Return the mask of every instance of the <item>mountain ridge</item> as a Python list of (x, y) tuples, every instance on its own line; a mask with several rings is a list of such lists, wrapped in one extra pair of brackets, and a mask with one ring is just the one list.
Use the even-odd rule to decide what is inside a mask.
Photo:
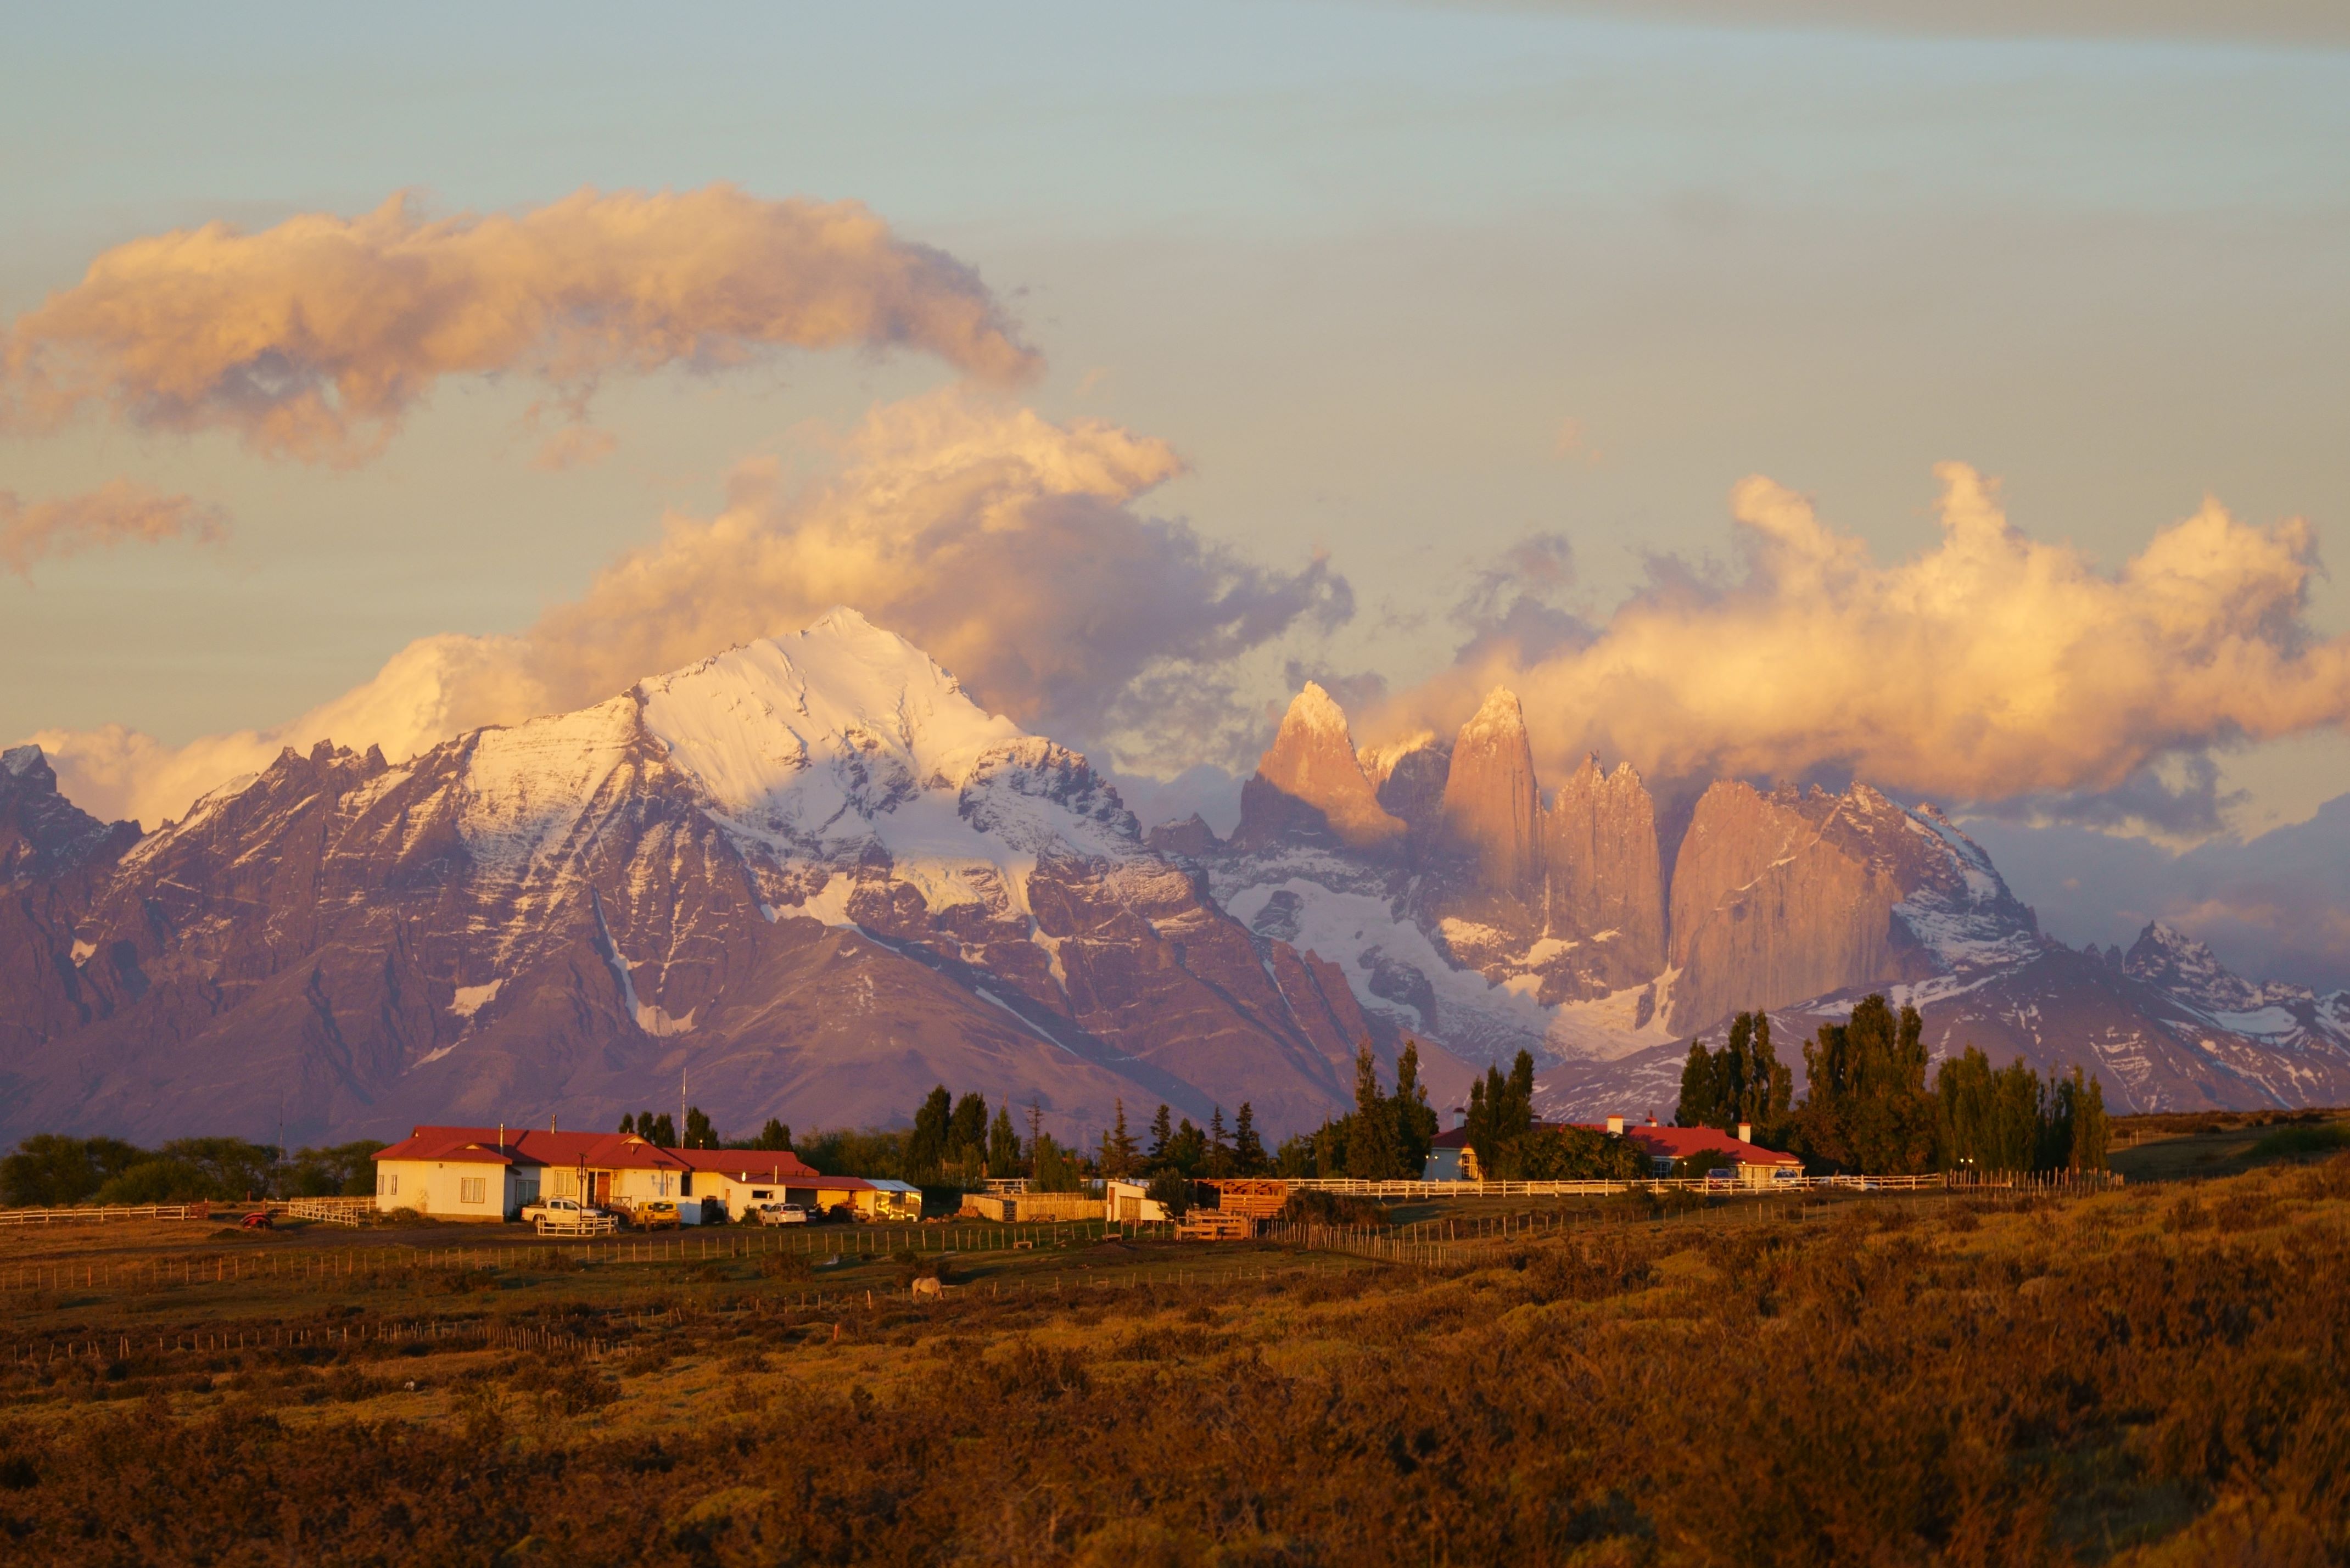
[(2241, 981), (2183, 933), (2151, 925), (2128, 954), (2074, 951), (2043, 934), (1981, 847), (1929, 805), (1907, 808), (1862, 782), (1838, 793), (1718, 781), (1695, 796), (1677, 836), (1637, 772), (1589, 759), (1547, 791), (1534, 771), (1518, 699), (1498, 688), (1452, 739), (1358, 751), (1340, 705), (1311, 684), (1290, 705), (1226, 840), (1197, 818), (1145, 832), (1085, 757), (985, 710), (920, 649), (841, 608), (797, 632), (727, 649), (578, 711), (471, 732), (400, 763), (323, 743), (210, 796), (151, 835), (79, 813), (34, 747), (0, 757), (0, 1132), (275, 1130), (281, 1097), (289, 1137), (379, 1136), (420, 1119), (570, 1117), (591, 1125), (666, 1097), (679, 1075), (725, 1125), (889, 1122), (936, 1082), (1036, 1107), (1055, 1133), (1079, 1138), (1163, 1100), (1199, 1120), (1248, 1100), (1268, 1130), (1296, 1130), (1346, 1108), (1360, 1042), (1388, 1062), (1413, 1038), (1439, 1104), (1461, 1104), (1470, 1075), (1523, 1047), (1537, 1054), (1544, 1109), (1598, 1115), (1669, 1100), (1688, 1039), (1757, 1006), (1802, 1033), (1877, 989), (1925, 1012), (1929, 1044), (2097, 1071), (2124, 1109), (2350, 1098), (2350, 996)]

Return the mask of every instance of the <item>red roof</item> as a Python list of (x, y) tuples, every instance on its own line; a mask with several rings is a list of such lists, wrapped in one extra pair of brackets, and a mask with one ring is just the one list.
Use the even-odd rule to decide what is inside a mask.
[(791, 1151), (689, 1148), (671, 1151), (691, 1169), (775, 1181), (811, 1181), (820, 1175)]
[(818, 1180), (853, 1189), (864, 1185), (849, 1178), (823, 1178), (791, 1151), (660, 1147), (635, 1135), (504, 1128), (504, 1142), (499, 1142), (501, 1128), (471, 1127), (418, 1127), (410, 1137), (377, 1152), (375, 1159), (624, 1169), (697, 1170), (783, 1182), (811, 1184)]
[(1625, 1134), (1653, 1157), (1679, 1159), (1703, 1153), (1717, 1153), (1736, 1163), (1753, 1165), (1800, 1165), (1800, 1161), (1794, 1155), (1770, 1150), (1712, 1127), (1681, 1127), (1627, 1125)]
[(499, 1128), (473, 1127), (418, 1127), (410, 1137), (377, 1152), (375, 1160), (497, 1163), (547, 1167), (584, 1166), (597, 1169), (660, 1168), (677, 1170), (691, 1168), (679, 1151), (660, 1148), (634, 1135), (545, 1131), (505, 1128), (504, 1143), (499, 1142)]

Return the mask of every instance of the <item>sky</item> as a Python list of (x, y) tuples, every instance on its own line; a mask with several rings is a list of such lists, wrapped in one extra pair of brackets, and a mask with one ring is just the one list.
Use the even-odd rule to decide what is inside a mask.
[(1593, 749), (1656, 776), (1862, 777), (1960, 809), (2058, 935), (2125, 944), (2146, 918), (2194, 920), (2230, 961), (2314, 983), (2350, 981), (2350, 897), (2278, 846), (2350, 831), (2321, 807), (2350, 788), (2350, 601), (2325, 571), (2350, 524), (2350, 32), (2331, 6), (1689, 0), (1667, 5), (704, 7), (660, 18), (598, 6), (406, 7), (394, 29), (313, 7), (68, 7), (11, 15), (0, 39), (0, 741), (39, 737), (78, 799), (154, 823), (286, 743), (425, 744), (460, 727), (581, 702), (846, 598), (926, 646), (987, 701), (1116, 766), (1146, 815), (1221, 808), (1302, 679), (1337, 691), (1366, 743), (1459, 724), (1492, 683), (1519, 690), (1546, 771)]

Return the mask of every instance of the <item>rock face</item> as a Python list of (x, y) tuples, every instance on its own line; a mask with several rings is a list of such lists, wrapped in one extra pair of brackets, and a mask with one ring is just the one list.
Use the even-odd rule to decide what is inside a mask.
[(2131, 953), (2077, 954), (2045, 937), (1981, 850), (1931, 805), (1905, 808), (1862, 783), (1839, 793), (1716, 781), (1695, 800), (1667, 879), (1655, 802), (1628, 766), (1606, 774), (1593, 758), (1544, 794), (1516, 700), (1497, 691), (1448, 747), (1425, 738), (1358, 754), (1380, 805), (1405, 831), (1365, 846), (1329, 834), (1285, 833), (1274, 819), (1201, 860), (1218, 901), (1260, 933), (1309, 944), (1346, 972), (1376, 1034), (1432, 1036), (1474, 1064), (1528, 1048), (1549, 1064), (1542, 1091), (1548, 1108), (1573, 1114), (1671, 1108), (1689, 1038), (1760, 1006), (1802, 1034), (1874, 989), (1922, 1008), (1935, 1049), (1953, 1053), (1972, 1042), (2055, 1072), (2077, 1061), (2099, 1072), (2121, 1105), (2285, 1105), (2350, 1094), (2336, 1058), (2350, 1048), (2350, 999), (2238, 981), (2188, 940), (2155, 929)]
[(1594, 756), (1560, 784), (1542, 819), (1542, 845), (1545, 883), (1545, 935), (1605, 949), (1605, 963), (1593, 970), (1608, 991), (1639, 983), (1666, 968), (1666, 913), (1654, 805), (1638, 774), (1627, 763), (1604, 774)]
[(1309, 681), (1289, 706), (1272, 747), (1263, 755), (1255, 774), (1243, 785), (1242, 818), (1232, 841), (1246, 849), (1289, 842), (1325, 842), (1357, 850), (1374, 850), (1391, 845), (1404, 835), (1405, 824), (1384, 810), (1357, 755), (1344, 713), (1322, 688)]
[(1542, 883), (1540, 801), (1530, 746), (1518, 699), (1505, 689), (1495, 689), (1456, 737), (1440, 806), (1446, 831), (1472, 856), (1479, 886), (1489, 894), (1530, 904), (1539, 902)]
[(422, 1121), (603, 1124), (687, 1088), (730, 1131), (777, 1116), (801, 1127), (900, 1119), (934, 1083), (1037, 1107), (1055, 1134), (1083, 1138), (1164, 1101), (1198, 1121), (1248, 1101), (1269, 1133), (1306, 1127), (1351, 1102), (1353, 1053), (1367, 1036), (1386, 1058), (1415, 1038), (1435, 1104), (1461, 1105), (1471, 1073), (1530, 1049), (1546, 1114), (1670, 1113), (1688, 1041), (1743, 1009), (1771, 1009), (1790, 1044), (1875, 989), (1924, 1012), (1929, 1045), (2096, 1071), (2119, 1108), (2343, 1103), (2350, 1097), (2350, 996), (2243, 981), (2184, 933), (2150, 925), (2130, 951), (2076, 951), (2044, 936), (1979, 847), (1931, 806), (1904, 807), (1863, 784), (1836, 794), (1716, 782), (1696, 802), (1667, 885), (1655, 803), (1637, 774), (1588, 760), (1544, 794), (1516, 699), (1496, 691), (1456, 737), (1357, 753), (1338, 705), (1310, 685), (1292, 705), (1225, 841), (1197, 818), (1142, 834), (1115, 792), (1080, 755), (985, 712), (920, 650), (843, 611), (799, 634), (733, 649), (579, 711), (463, 736), (400, 764), (328, 745), (292, 753), (149, 837), (75, 809), (36, 749), (0, 758), (0, 1142), (38, 1130), (276, 1135), (305, 1142), (393, 1133)]
[(584, 711), (462, 737), (400, 766), (330, 747), (284, 755), (260, 776), (109, 859), (114, 836), (59, 802), (38, 761), (12, 754), (5, 786), (14, 863), (46, 872), (13, 885), (0, 971), (0, 1138), (44, 1129), (100, 1128), (140, 1137), (276, 1130), (281, 1096), (289, 1139), (382, 1135), (424, 1120), (603, 1123), (673, 1094), (679, 1075), (725, 1129), (780, 1116), (804, 1127), (901, 1117), (935, 1082), (1042, 1106), (1048, 1127), (1081, 1137), (1164, 1099), (1196, 1118), (1249, 1099), (1269, 1130), (1312, 1125), (1349, 1098), (1352, 1055), (1367, 1021), (1329, 962), (1252, 932), (1205, 900), (1191, 875), (1145, 848), (1132, 818), (1082, 757), (985, 713), (919, 650), (842, 611), (805, 632), (738, 649)]

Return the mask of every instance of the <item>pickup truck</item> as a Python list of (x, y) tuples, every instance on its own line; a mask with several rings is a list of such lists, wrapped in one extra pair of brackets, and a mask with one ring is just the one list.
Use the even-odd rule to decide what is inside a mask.
[(681, 1221), (677, 1204), (673, 1200), (655, 1199), (637, 1202), (626, 1210), (629, 1224), (635, 1229), (652, 1230), (681, 1227)]
[(534, 1223), (543, 1219), (575, 1221), (601, 1215), (603, 1211), (575, 1198), (557, 1197), (538, 1200), (525, 1206), (520, 1212), (520, 1220), (525, 1223)]
[(758, 1206), (757, 1213), (758, 1222), (764, 1225), (806, 1224), (810, 1217), (803, 1206), (794, 1203), (772, 1202)]

